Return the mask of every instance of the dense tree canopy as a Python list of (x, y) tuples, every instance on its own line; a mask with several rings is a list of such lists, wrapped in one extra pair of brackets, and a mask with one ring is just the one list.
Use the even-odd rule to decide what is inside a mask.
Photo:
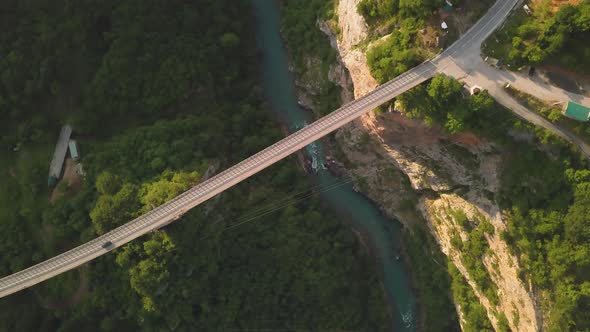
[(413, 33), (408, 30), (401, 31), (395, 30), (383, 43), (370, 49), (367, 54), (367, 61), (373, 75), (378, 82), (383, 83), (392, 79), (398, 75), (406, 71), (419, 64), (421, 58), (417, 50), (414, 48)]
[(569, 155), (561, 153), (558, 158), (548, 158), (545, 153), (523, 146), (513, 146), (504, 161), (501, 202), (509, 209), (508, 230), (502, 235), (519, 255), (520, 261), (524, 268), (523, 278), (530, 280), (536, 286), (549, 292), (549, 307), (547, 319), (549, 330), (587, 330), (590, 326), (590, 321), (585, 313), (590, 309), (590, 294), (588, 293), (590, 265), (590, 251), (588, 247), (590, 221), (588, 207), (590, 196), (587, 163)]
[(373, 23), (386, 20), (395, 19), (403, 20), (407, 18), (413, 18), (424, 19), (434, 12), (437, 9), (441, 7), (444, 1), (438, 0), (361, 0), (358, 5), (357, 11), (370, 23)]
[(519, 13), (502, 32), (498, 32), (492, 39), (488, 40), (489, 46), (487, 51), (491, 56), (501, 57), (516, 68), (526, 64), (535, 65), (547, 63), (560, 65), (586, 74), (590, 73), (590, 47), (584, 42), (590, 38), (590, 1), (584, 0), (576, 5), (568, 4), (562, 5), (554, 15), (549, 7), (551, 2), (544, 2), (534, 3), (532, 16), (528, 16), (523, 13)]
[[(200, 0), (194, 2), (150, 0), (101, 1), (37, 0), (24, 2), (11, 1), (0, 3), (0, 121), (1, 137), (0, 167), (13, 175), (0, 179), (0, 249), (5, 257), (0, 264), (0, 272), (5, 276), (103, 233), (151, 209), (199, 181), (208, 169), (218, 171), (262, 149), (280, 137), (280, 131), (265, 111), (257, 81), (257, 58), (254, 46), (251, 9), (248, 2)], [(289, 329), (318, 330), (380, 330), (391, 324), (388, 306), (374, 264), (352, 232), (314, 198), (299, 203), (283, 198), (308, 190), (308, 183), (290, 159), (184, 215), (178, 222), (151, 233), (88, 264), (86, 268), (69, 272), (28, 290), (0, 300), (0, 319), (5, 329), (13, 331), (81, 331), (90, 330), (117, 331)], [(82, 161), (87, 174), (82, 184), (50, 204), (47, 183), (47, 165), (59, 127), (68, 120), (83, 150)], [(283, 209), (263, 214), (259, 209), (282, 200)], [(19, 153), (6, 152), (19, 142)]]
[(454, 79), (439, 73), (426, 85), (418, 86), (397, 98), (407, 117), (424, 119), (429, 124), (439, 123), (451, 134), (467, 130), (474, 131), (488, 135), (490, 131), (499, 131), (500, 129), (489, 125), (490, 121), (502, 121), (496, 116), (500, 110), (486, 90), (464, 99), (462, 92), (464, 86)]

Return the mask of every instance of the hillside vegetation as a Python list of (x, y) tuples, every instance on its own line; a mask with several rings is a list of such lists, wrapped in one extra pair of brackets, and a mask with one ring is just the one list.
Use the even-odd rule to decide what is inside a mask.
[(503, 29), (499, 30), (488, 39), (483, 50), (489, 55), (500, 59), (510, 64), (512, 68), (518, 68), (524, 65), (555, 64), (572, 70), (582, 74), (590, 74), (590, 47), (587, 41), (590, 40), (590, 0), (583, 0), (577, 5), (564, 4), (555, 14), (551, 9), (551, 1), (536, 1), (532, 6), (532, 15), (527, 15), (523, 10), (519, 10), (512, 15)]
[[(590, 223), (588, 203), (590, 199), (590, 172), (587, 161), (564, 142), (552, 134), (523, 123), (508, 111), (500, 106), (485, 92), (465, 99), (461, 93), (461, 84), (443, 75), (437, 75), (427, 84), (416, 87), (398, 98), (404, 112), (409, 117), (424, 119), (427, 123), (443, 125), (447, 132), (452, 133), (469, 130), (493, 141), (504, 150), (500, 194), (495, 198), (508, 216), (508, 229), (502, 236), (512, 248), (523, 266), (522, 277), (523, 282), (532, 282), (534, 289), (540, 291), (547, 316), (544, 321), (549, 331), (582, 331), (590, 328), (588, 315), (590, 300), (590, 253), (588, 248)], [(512, 131), (527, 132), (535, 136), (535, 144), (516, 142), (507, 134), (508, 128)], [(461, 250), (476, 255), (472, 246)], [(467, 315), (475, 320), (472, 324), (479, 327), (478, 318)], [(476, 283), (484, 285), (489, 281), (476, 279)], [(540, 143), (545, 146), (544, 151), (539, 150)], [(466, 266), (478, 267), (472, 262)], [(495, 294), (491, 293), (487, 297), (493, 299)], [(488, 285), (481, 289), (491, 289)]]
[(390, 23), (399, 23), (408, 20), (418, 21), (423, 23), (424, 19), (428, 18), (433, 12), (444, 4), (444, 0), (418, 0), (414, 1), (410, 0), (361, 0), (358, 5), (358, 11), (365, 19), (369, 25), (373, 25), (381, 24), (385, 22)]
[(312, 0), (306, 1), (288, 0), (282, 2), (281, 15), (281, 34), (284, 39), (289, 51), (289, 59), (294, 67), (294, 74), (304, 85), (318, 87), (312, 96), (315, 106), (313, 110), (316, 115), (326, 115), (340, 107), (340, 87), (335, 84), (328, 79), (330, 69), (337, 61), (337, 52), (329, 44), (328, 37), (318, 28), (318, 24), (335, 20), (334, 5), (334, 0), (327, 1), (323, 0)]
[(435, 11), (441, 7), (444, 1), (440, 0), (423, 0), (417, 1), (395, 0), (362, 0), (357, 7), (358, 12), (365, 18), (371, 30), (377, 29), (392, 32), (383, 41), (379, 41), (367, 51), (367, 61), (372, 75), (379, 83), (383, 83), (412, 68), (429, 57), (426, 49), (421, 46), (417, 37), (419, 30), (426, 26), (426, 19), (430, 18)]

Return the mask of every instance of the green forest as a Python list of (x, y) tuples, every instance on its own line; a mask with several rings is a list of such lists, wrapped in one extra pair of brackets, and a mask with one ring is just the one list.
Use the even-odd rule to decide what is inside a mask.
[(504, 192), (502, 196), (509, 211), (508, 229), (503, 236), (520, 258), (524, 269), (523, 280), (532, 282), (540, 291), (543, 300), (551, 304), (547, 320), (550, 331), (582, 331), (590, 329), (590, 319), (587, 314), (590, 310), (590, 254), (588, 244), (590, 240), (590, 211), (588, 205), (590, 201), (590, 172), (586, 163), (581, 164), (574, 158), (552, 159), (541, 153), (514, 146), (513, 157), (505, 159), (505, 173), (502, 180)]
[(426, 20), (431, 17), (435, 10), (441, 7), (444, 1), (440, 0), (422, 0), (418, 1), (396, 0), (362, 0), (356, 10), (365, 18), (371, 30), (380, 29), (392, 32), (389, 37), (367, 51), (367, 63), (371, 71), (372, 76), (380, 83), (384, 83), (417, 65), (429, 57), (428, 50), (420, 45), (420, 41), (417, 37), (418, 31), (426, 26)]
[[(0, 111), (0, 166), (6, 175), (0, 180), (1, 276), (8, 275), (99, 235), (149, 210), (201, 180), (209, 171), (226, 168), (282, 137), (264, 104), (259, 84), (252, 11), (248, 2), (200, 0), (195, 2), (150, 0), (57, 1), (37, 0), (32, 1), (5, 1), (0, 4)], [(174, 330), (222, 331), (241, 330), (342, 330), (371, 331), (387, 329), (392, 322), (375, 263), (351, 231), (315, 197), (296, 203), (294, 193), (308, 193), (311, 187), (291, 157), (184, 215), (179, 221), (143, 237), (76, 270), (0, 300), (1, 331)], [(58, 186), (63, 196), (50, 204), (51, 189), (47, 188), (47, 169), (60, 126), (69, 122), (80, 145), (86, 175), (81, 187)], [(272, 209), (280, 202), (283, 209)]]
[[(283, 135), (267, 111), (259, 82), (258, 51), (254, 46), (253, 15), (248, 1), (84, 0), (10, 0), (0, 3), (0, 166), (5, 176), (0, 179), (0, 275), (6, 276), (82, 243), (148, 211), (202, 180), (211, 172), (222, 170), (276, 141)], [(186, 214), (179, 221), (147, 235), (80, 268), (0, 300), (0, 331), (162, 330), (201, 331), (264, 330), (334, 330), (379, 331), (391, 326), (391, 318), (376, 264), (347, 226), (316, 197), (300, 202), (292, 198), (312, 188), (291, 157)], [(407, 116), (442, 126), (448, 134), (470, 131), (494, 142), (502, 152), (501, 192), (494, 197), (507, 215), (507, 229), (501, 235), (521, 261), (523, 282), (531, 282), (543, 305), (548, 331), (581, 331), (590, 329), (590, 218), (590, 173), (587, 162), (576, 150), (551, 133), (524, 123), (497, 104), (486, 92), (463, 98), (460, 83), (441, 74), (396, 99)], [(425, 324), (435, 331), (453, 330), (458, 324), (451, 298), (462, 307), (464, 329), (479, 332), (492, 328), (485, 311), (459, 271), (445, 259), (428, 230), (419, 227), (404, 236)], [(487, 44), (515, 65), (553, 63), (587, 73), (587, 46), (576, 41), (588, 39), (589, 1), (583, 0), (579, 6), (564, 6), (553, 16), (544, 8), (529, 16), (518, 17), (495, 37), (509, 47)], [(373, 74), (379, 82), (385, 82), (430, 56), (417, 41), (417, 32), (443, 1), (361, 0), (358, 9), (373, 30), (383, 25), (394, 34), (366, 55)], [(282, 31), (288, 45), (301, 45), (291, 55), (297, 75), (305, 72), (305, 57), (310, 53), (327, 65), (336, 61), (336, 54), (316, 25), (317, 19), (335, 19), (333, 1), (284, 1)], [(47, 188), (47, 169), (61, 125), (70, 123), (81, 148), (86, 175), (80, 186), (57, 185), (60, 197), (50, 203), (51, 188)], [(476, 261), (485, 248), (486, 224), (471, 233), (468, 242), (455, 243), (464, 250), (467, 268), (478, 276), (475, 283), (495, 302), (494, 286)], [(325, 81), (318, 114), (325, 114), (337, 106), (338, 88)], [(530, 142), (517, 142), (507, 132), (518, 132), (531, 137)], [(506, 317), (498, 316), (500, 327), (507, 330)]]
[(532, 13), (528, 16), (523, 9), (513, 13), (504, 27), (493, 34), (486, 42), (484, 46), (484, 52), (505, 62), (515, 69), (525, 65), (553, 64), (582, 74), (590, 74), (590, 47), (587, 42), (590, 38), (590, 0), (583, 0), (577, 5), (567, 4), (560, 6), (556, 12), (552, 11), (551, 1), (539, 1), (531, 6)]

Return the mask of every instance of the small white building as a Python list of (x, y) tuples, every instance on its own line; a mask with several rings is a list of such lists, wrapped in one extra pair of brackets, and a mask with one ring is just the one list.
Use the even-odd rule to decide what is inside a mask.
[(523, 4), (523, 8), (527, 15), (531, 15), (532, 13), (531, 9), (530, 8), (526, 3), (524, 6)]

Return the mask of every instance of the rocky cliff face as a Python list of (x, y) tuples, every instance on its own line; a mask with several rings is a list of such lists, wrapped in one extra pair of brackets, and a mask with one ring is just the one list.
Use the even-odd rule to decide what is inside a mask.
[[(398, 112), (390, 112), (377, 116), (372, 112), (338, 131), (337, 138), (345, 155), (344, 161), (351, 176), (355, 177), (358, 188), (381, 205), (386, 214), (399, 220), (406, 225), (426, 219), (429, 228), (437, 240), (442, 250), (452, 261), (466, 278), (485, 308), (494, 327), (498, 326), (497, 313), (505, 313), (512, 331), (537, 331), (541, 325), (539, 311), (529, 286), (522, 283), (518, 277), (519, 266), (516, 258), (510, 253), (506, 244), (498, 235), (505, 227), (501, 212), (493, 198), (499, 186), (500, 153), (493, 144), (483, 141), (468, 133), (452, 136), (445, 135), (439, 129), (426, 126), (423, 122), (408, 119)], [(338, 23), (341, 33), (338, 38), (330, 34), (328, 24), (320, 24), (321, 29), (330, 35), (332, 44), (339, 52), (342, 64), (347, 68), (354, 85), (354, 96), (359, 98), (378, 85), (370, 73), (363, 50), (353, 47), (367, 38), (367, 25), (355, 9), (360, 0), (340, 0), (338, 6)], [(483, 256), (481, 261), (497, 289), (499, 301), (495, 305), (477, 286), (464, 265), (461, 252), (451, 242), (453, 235), (458, 234), (464, 242), (469, 234), (458, 224), (456, 211), (461, 211), (470, 220), (488, 220), (493, 226), (494, 232), (485, 236), (490, 248)], [(347, 82), (346, 78), (334, 76), (332, 80), (336, 82)], [(343, 75), (347, 72), (340, 70)]]

